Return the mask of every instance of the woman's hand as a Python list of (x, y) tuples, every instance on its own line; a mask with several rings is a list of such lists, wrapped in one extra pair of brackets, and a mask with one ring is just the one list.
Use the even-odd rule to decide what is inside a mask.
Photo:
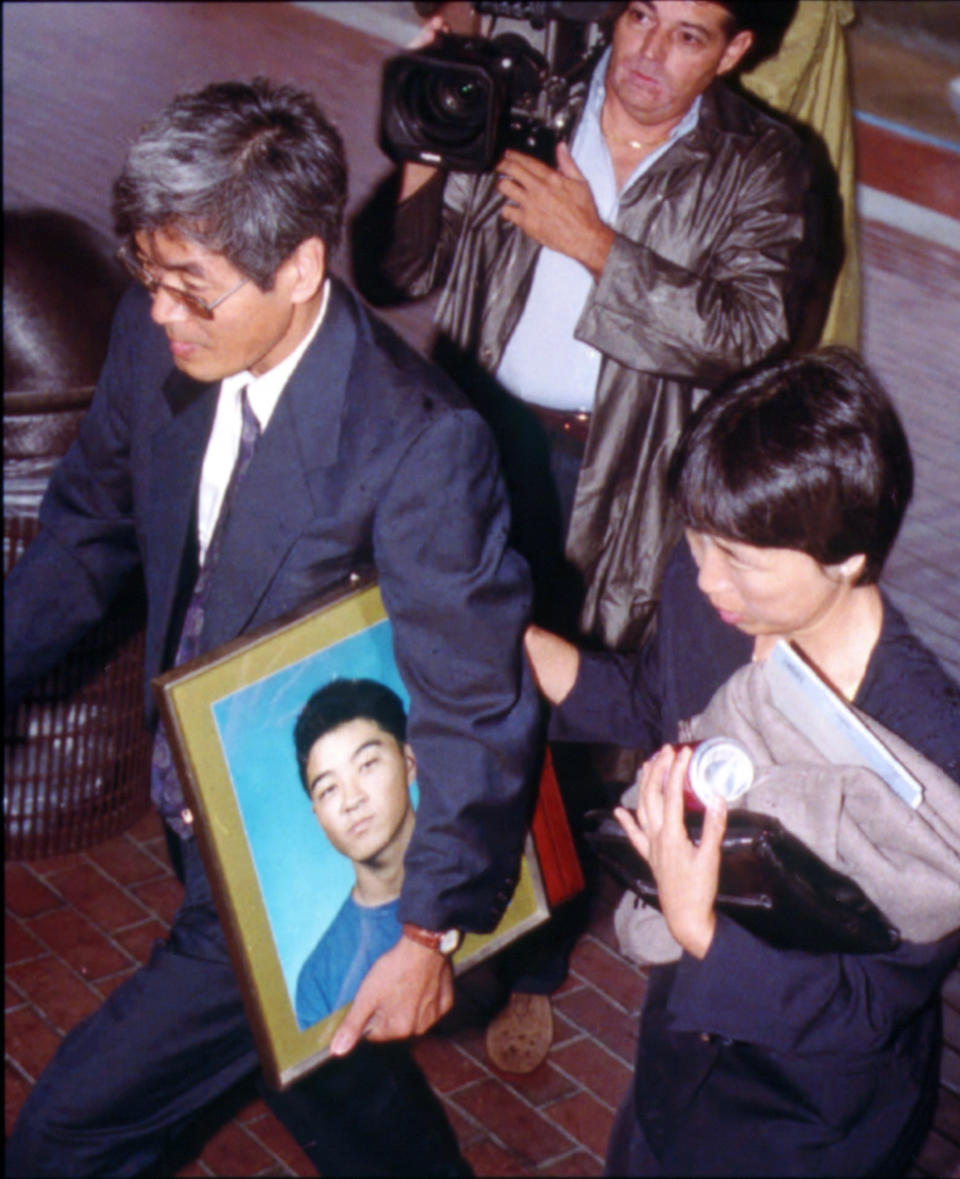
[(619, 806), (614, 813), (636, 849), (649, 864), (657, 884), (661, 910), (672, 935), (683, 948), (697, 958), (703, 958), (711, 946), (716, 926), (714, 907), (717, 894), (722, 840), (726, 824), (726, 806), (722, 798), (712, 802), (706, 808), (700, 844), (695, 846), (688, 836), (683, 820), (683, 790), (693, 750), (666, 745), (642, 766), (636, 816)]

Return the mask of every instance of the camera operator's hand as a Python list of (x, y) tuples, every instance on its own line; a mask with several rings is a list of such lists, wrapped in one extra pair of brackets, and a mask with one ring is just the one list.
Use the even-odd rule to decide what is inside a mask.
[(500, 213), (502, 217), (515, 225), (542, 245), (567, 255), (582, 263), (598, 280), (616, 235), (599, 217), (589, 184), (575, 163), (567, 145), (561, 142), (557, 148), (557, 169), (553, 169), (535, 158), (512, 150), (506, 152), (497, 169), (501, 176), (497, 188), (509, 200)]

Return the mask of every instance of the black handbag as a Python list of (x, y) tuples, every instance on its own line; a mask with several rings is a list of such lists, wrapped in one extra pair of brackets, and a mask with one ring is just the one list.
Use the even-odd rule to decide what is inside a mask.
[[(855, 882), (829, 866), (774, 818), (744, 810), (730, 810), (723, 842), (716, 909), (774, 947), (812, 952), (877, 953), (894, 950), (900, 942), (899, 932)], [(611, 810), (597, 810), (587, 813), (586, 841), (606, 869), (624, 886), (659, 910), (658, 890), (648, 864), (634, 848)], [(688, 813), (684, 819), (692, 841), (697, 844), (702, 829), (703, 813)]]

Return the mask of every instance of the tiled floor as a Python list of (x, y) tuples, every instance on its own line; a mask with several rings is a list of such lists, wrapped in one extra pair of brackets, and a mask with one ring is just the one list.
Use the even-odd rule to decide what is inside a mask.
[[(612, 926), (613, 888), (603, 887), (595, 902), (594, 916), (574, 952), (568, 979), (554, 997), (555, 1039), (546, 1063), (525, 1078), (500, 1074), (485, 1058), (481, 1028), (469, 1025), (447, 1035), (432, 1034), (417, 1042), (415, 1055), (444, 1104), (464, 1153), (477, 1175), (600, 1175), (607, 1136), (616, 1107), (628, 1083), (645, 978), (617, 952)], [(159, 821), (151, 814), (123, 835), (86, 852), (5, 866), (5, 1121), (7, 1133), (29, 1089), (67, 1032), (146, 959), (155, 939), (164, 935), (182, 891), (168, 868)], [(187, 1145), (167, 1172), (181, 1176), (312, 1175), (317, 1172), (250, 1086), (210, 1112)], [(937, 1123), (913, 1174), (960, 1176), (960, 1052), (949, 1046), (945, 1052), (942, 1095)], [(948, 985), (944, 1006), (947, 1041), (960, 1047), (960, 973)]]
[[(107, 228), (107, 184), (124, 138), (172, 87), (261, 70), (317, 86), (343, 128), (351, 150), (355, 202), (384, 167), (372, 144), (376, 69), (389, 47), (283, 4), (3, 5), (5, 201), (54, 204)], [(554, 1000), (558, 1034), (547, 1062), (528, 1078), (507, 1078), (487, 1065), (478, 1028), (426, 1037), (415, 1051), (447, 1109), (466, 1155), (479, 1175), (598, 1174), (613, 1111), (627, 1083), (644, 978), (617, 954), (611, 930), (611, 892), (597, 898), (595, 916), (575, 952), (569, 978)], [(8, 1129), (26, 1094), (63, 1035), (144, 960), (176, 910), (181, 890), (169, 870), (158, 821), (149, 816), (124, 835), (83, 853), (5, 866), (5, 1110)], [(888, 586), (919, 632), (960, 677), (960, 416), (958, 412), (960, 255), (875, 222), (863, 226), (865, 273), (864, 351), (901, 406), (917, 461), (917, 494), (889, 569)], [(311, 1166), (260, 1100), (248, 1090), (217, 1111), (219, 1125), (171, 1170), (181, 1175), (314, 1174)], [(960, 1177), (960, 973), (946, 987), (943, 1080), (937, 1123), (914, 1173)], [(883, 137), (870, 138), (870, 183), (896, 191), (904, 181), (902, 166), (885, 169)], [(428, 314), (420, 307), (393, 317), (410, 338), (426, 338)], [(944, 189), (957, 176), (957, 160), (948, 159)]]
[[(555, 1039), (548, 1061), (527, 1078), (501, 1075), (486, 1061), (481, 1027), (467, 1026), (447, 1036), (429, 1035), (416, 1044), (415, 1054), (446, 1107), (465, 1154), (479, 1175), (598, 1175), (614, 1110), (627, 1085), (645, 979), (616, 952), (611, 919), (611, 891), (598, 896), (589, 932), (577, 944), (567, 981), (554, 997)], [(55, 1051), (63, 1035), (146, 960), (156, 938), (163, 936), (180, 900), (181, 888), (169, 869), (159, 820), (151, 814), (122, 836), (81, 853), (5, 866), (5, 976), (6, 1130), (10, 1127), (29, 1089)], [(208, 1134), (197, 1157), (175, 1171), (180, 1175), (315, 1174), (313, 1167), (253, 1091), (242, 1093), (204, 1122)]]

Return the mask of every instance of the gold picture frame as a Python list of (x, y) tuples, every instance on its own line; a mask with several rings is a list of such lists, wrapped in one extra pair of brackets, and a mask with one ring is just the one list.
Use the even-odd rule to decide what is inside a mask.
[[(352, 883), (352, 869), (323, 837), (300, 782), (291, 734), (296, 717), (311, 693), (335, 678), (370, 678), (387, 684), (408, 704), (409, 698), (394, 661), (390, 625), (375, 579), (352, 576), (350, 586), (309, 611), (268, 625), (155, 679), (153, 688), (193, 820), (194, 830), (221, 920), (266, 1079), (276, 1088), (285, 1088), (330, 1057), (329, 1044), (347, 1009), (346, 1004), (306, 1030), (299, 1027), (295, 1009), (295, 979), (304, 958), (328, 926)], [(528, 835), (516, 892), (497, 929), (489, 935), (468, 934), (453, 959), (456, 973), (472, 967), (547, 919), (549, 908), (533, 839)]]

